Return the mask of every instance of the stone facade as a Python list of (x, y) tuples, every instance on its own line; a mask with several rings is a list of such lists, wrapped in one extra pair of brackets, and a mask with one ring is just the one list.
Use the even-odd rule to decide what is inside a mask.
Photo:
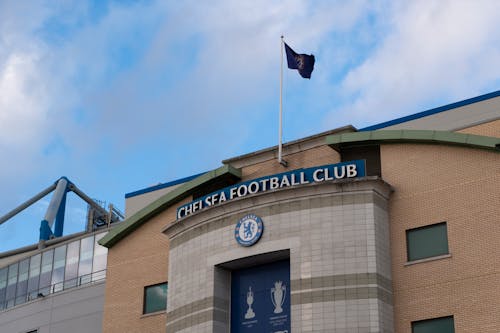
[[(391, 272), (387, 203), (391, 189), (389, 185), (378, 179), (360, 179), (354, 181), (333, 183), (311, 184), (268, 192), (234, 200), (180, 220), (168, 227), (166, 232), (171, 240), (170, 253), (169, 298), (167, 332), (229, 332), (230, 266), (247, 257), (244, 266), (250, 265), (257, 260), (268, 262), (273, 260), (273, 253), (288, 251), (291, 273), (292, 332), (393, 332)], [(261, 217), (265, 224), (265, 230), (261, 240), (253, 247), (242, 247), (236, 243), (234, 236), (235, 225), (239, 218), (250, 212)]]

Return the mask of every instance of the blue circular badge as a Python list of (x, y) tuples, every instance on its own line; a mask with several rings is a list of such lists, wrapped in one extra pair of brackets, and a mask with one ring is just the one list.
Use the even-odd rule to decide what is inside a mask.
[(249, 246), (253, 245), (261, 238), (263, 231), (264, 226), (261, 218), (253, 214), (248, 214), (239, 220), (236, 226), (235, 231), (235, 236), (236, 240), (240, 245), (245, 246)]

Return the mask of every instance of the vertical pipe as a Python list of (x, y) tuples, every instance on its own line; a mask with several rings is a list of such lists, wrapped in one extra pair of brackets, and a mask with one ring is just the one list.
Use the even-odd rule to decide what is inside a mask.
[(65, 192), (66, 194), (69, 181), (63, 176), (57, 183), (56, 187), (48, 207), (44, 218), (41, 222), (40, 229), (40, 240), (46, 240), (50, 239), (53, 235), (53, 233), (51, 229), (57, 214), (59, 211), (61, 204), (65, 197)]
[(48, 222), (51, 228), (55, 218), (60, 206), (61, 201), (62, 201), (67, 188), (68, 182), (65, 178), (61, 178), (58, 182), (50, 203), (47, 209), (46, 214), (44, 219)]

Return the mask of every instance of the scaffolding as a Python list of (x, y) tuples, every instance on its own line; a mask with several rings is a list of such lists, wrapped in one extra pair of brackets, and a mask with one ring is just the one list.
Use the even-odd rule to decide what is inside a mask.
[(6, 222), (53, 191), (53, 194), (45, 215), (40, 224), (40, 242), (63, 236), (67, 192), (72, 192), (87, 203), (87, 216), (86, 231), (90, 232), (101, 228), (108, 227), (112, 224), (123, 220), (124, 216), (118, 209), (111, 204), (106, 208), (104, 202), (90, 198), (73, 183), (69, 181), (66, 177), (62, 177), (53, 184), (23, 203), (0, 218), (0, 225)]

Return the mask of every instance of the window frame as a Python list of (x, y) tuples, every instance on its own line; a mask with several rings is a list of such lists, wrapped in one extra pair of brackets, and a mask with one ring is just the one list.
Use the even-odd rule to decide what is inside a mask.
[(447, 319), (451, 319), (453, 327), (453, 332), (451, 333), (455, 333), (454, 316), (452, 315), (448, 315), (450, 316), (445, 316), (433, 318), (426, 319), (413, 321), (411, 323), (411, 332), (414, 333), (415, 333), (415, 329), (414, 324), (426, 322), (430, 322), (438, 320)]
[[(406, 249), (407, 261), (408, 263), (424, 261), (431, 260), (434, 258), (439, 258), (443, 257), (450, 256), (449, 240), (448, 235), (448, 224), (446, 220), (441, 222), (435, 223), (414, 228), (408, 229), (405, 231), (406, 241)], [(423, 257), (412, 258), (410, 248), (410, 233), (434, 228), (440, 226), (445, 225), (445, 229), (446, 253), (438, 253)]]
[[(165, 312), (167, 308), (168, 298), (168, 283), (166, 280), (165, 282), (159, 283), (152, 285), (144, 286), (143, 293), (143, 309), (142, 314), (145, 315), (153, 314), (158, 313), (163, 313)], [(165, 308), (160, 310), (152, 311), (147, 312), (147, 289), (157, 287), (165, 285), (166, 287), (167, 293), (165, 300)]]

